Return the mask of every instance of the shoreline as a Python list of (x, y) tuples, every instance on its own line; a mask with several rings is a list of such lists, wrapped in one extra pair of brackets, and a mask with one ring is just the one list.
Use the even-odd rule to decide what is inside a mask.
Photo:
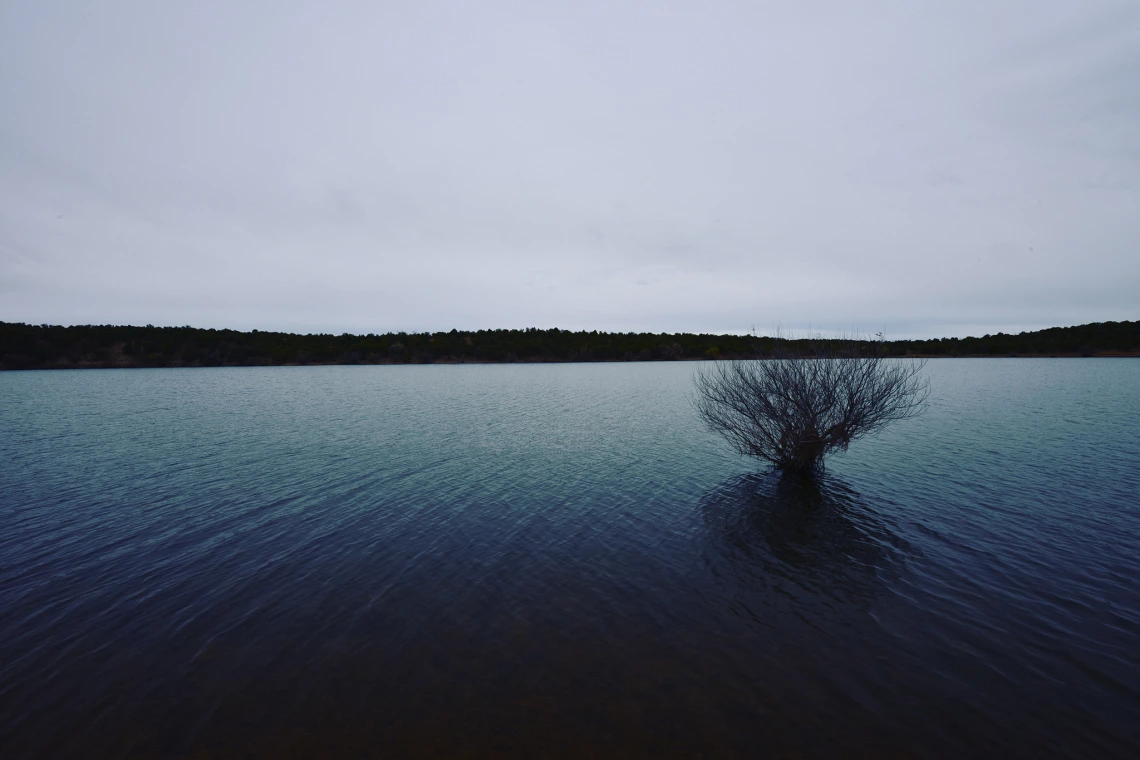
[(84, 325), (71, 327), (0, 322), (0, 370), (237, 366), (321, 366), (344, 365), (568, 363), (734, 360), (775, 355), (785, 350), (810, 350), (815, 343), (853, 342), (866, 351), (893, 358), (1067, 358), (1140, 356), (1140, 320), (1050, 328), (1029, 333), (985, 335), (981, 337), (890, 340), (840, 337), (790, 338), (755, 335), (692, 333), (627, 333), (528, 328), (524, 329), (339, 335), (205, 329), (190, 327)]

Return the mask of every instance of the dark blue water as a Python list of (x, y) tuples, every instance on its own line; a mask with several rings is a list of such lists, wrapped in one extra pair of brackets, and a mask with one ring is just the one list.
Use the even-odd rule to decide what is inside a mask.
[(703, 431), (689, 403), (693, 364), (336, 367), (0, 373), (0, 757), (657, 756), (1137, 756), (1140, 745), (1140, 360), (932, 360), (930, 411), (833, 459), (818, 483), (781, 482)]

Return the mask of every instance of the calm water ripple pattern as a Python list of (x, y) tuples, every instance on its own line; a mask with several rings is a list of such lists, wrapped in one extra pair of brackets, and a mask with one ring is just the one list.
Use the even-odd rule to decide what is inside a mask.
[(930, 410), (831, 460), (826, 476), (814, 483), (785, 481), (736, 456), (702, 428), (691, 405), (692, 363), (259, 368), (0, 373), (0, 753), (3, 757), (676, 756), (1137, 757), (1140, 743), (1140, 360), (932, 360)]

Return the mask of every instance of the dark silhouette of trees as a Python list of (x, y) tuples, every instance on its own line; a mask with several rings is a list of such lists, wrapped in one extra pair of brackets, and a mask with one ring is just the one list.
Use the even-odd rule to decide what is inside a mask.
[[(490, 330), (352, 335), (295, 334), (254, 330), (248, 332), (178, 327), (92, 325), (60, 326), (0, 322), (0, 369), (36, 369), (45, 368), (249, 366), (300, 364), (374, 364), (443, 362), (562, 361), (668, 361), (694, 359), (728, 360), (802, 349), (808, 342), (751, 335), (616, 333), (552, 329)], [(1140, 325), (1140, 321), (1102, 323), (1010, 335), (885, 342), (880, 348), (892, 356), (929, 356), (1140, 355)]]
[(924, 410), (929, 384), (920, 374), (924, 360), (888, 359), (880, 343), (846, 340), (842, 341), (816, 341), (776, 351), (768, 357), (715, 363), (700, 367), (696, 376), (696, 408), (709, 428), (725, 437), (739, 453), (769, 461), (785, 472), (809, 473), (822, 468), (825, 455), (836, 449), (846, 450), (850, 442), (880, 430), (891, 422), (914, 416)]

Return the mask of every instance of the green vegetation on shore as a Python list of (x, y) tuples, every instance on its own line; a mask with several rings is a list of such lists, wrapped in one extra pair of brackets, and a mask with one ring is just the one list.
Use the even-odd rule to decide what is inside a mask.
[[(743, 335), (620, 333), (528, 329), (341, 335), (202, 329), (189, 327), (77, 326), (70, 327), (0, 322), (0, 369), (345, 364), (598, 361), (650, 361), (742, 357), (768, 354), (781, 339)], [(1140, 321), (1121, 321), (979, 337), (886, 341), (884, 350), (891, 356), (1063, 356), (1140, 355)]]

